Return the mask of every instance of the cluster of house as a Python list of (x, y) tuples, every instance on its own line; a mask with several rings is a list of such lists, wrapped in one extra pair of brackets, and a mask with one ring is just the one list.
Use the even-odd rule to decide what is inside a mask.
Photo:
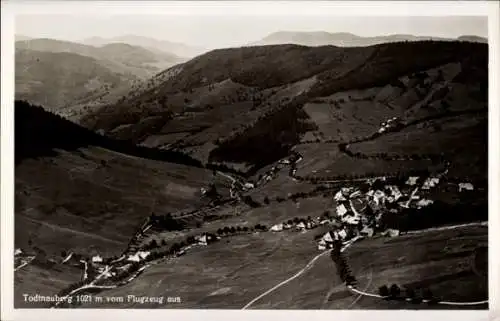
[[(332, 246), (334, 241), (347, 241), (352, 238), (358, 236), (365, 236), (369, 237), (373, 236), (375, 230), (379, 225), (380, 220), (386, 212), (399, 213), (398, 207), (403, 208), (413, 207), (419, 209), (430, 205), (434, 202), (418, 194), (419, 190), (425, 191), (437, 186), (440, 181), (440, 177), (447, 172), (432, 177), (428, 177), (422, 184), (418, 183), (419, 177), (415, 176), (409, 177), (405, 184), (405, 193), (396, 185), (385, 184), (381, 185), (377, 188), (373, 188), (374, 180), (366, 180), (371, 187), (368, 191), (362, 192), (358, 189), (347, 187), (342, 188), (333, 196), (336, 203), (336, 219), (342, 224), (325, 234), (318, 242), (318, 249), (323, 250)], [(399, 231), (394, 229), (387, 229), (381, 233), (382, 235), (394, 237), (399, 235)], [(471, 183), (459, 183), (459, 191), (475, 189)], [(386, 179), (382, 178), (379, 180), (383, 183)]]
[(263, 183), (268, 182), (275, 178), (280, 170), (287, 166), (291, 166), (292, 167), (291, 172), (292, 172), (291, 176), (294, 176), (296, 172), (295, 165), (296, 164), (302, 160), (303, 158), (299, 153), (295, 152), (294, 153), (286, 158), (281, 159), (276, 166), (273, 166), (270, 170), (263, 174), (258, 183), (258, 185), (262, 184)]
[(325, 224), (327, 222), (325, 221), (318, 222), (320, 218), (319, 217), (316, 219), (300, 219), (297, 223), (293, 222), (291, 223), (285, 222), (273, 225), (269, 230), (269, 231), (276, 232), (280, 232), (284, 230), (290, 230), (294, 229), (298, 231), (303, 231), (315, 228), (319, 225)]
[(398, 117), (393, 117), (384, 122), (382, 122), (380, 127), (378, 131), (378, 133), (383, 133), (390, 130), (395, 128), (400, 125), (400, 121)]

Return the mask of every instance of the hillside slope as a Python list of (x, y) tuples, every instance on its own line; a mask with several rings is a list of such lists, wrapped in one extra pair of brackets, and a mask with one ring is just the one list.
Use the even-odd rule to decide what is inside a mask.
[(15, 159), (16, 163), (15, 188), (16, 247), (29, 248), (35, 245), (51, 255), (70, 250), (81, 254), (102, 253), (115, 256), (124, 249), (138, 227), (153, 211), (162, 214), (203, 206), (208, 200), (200, 198), (200, 188), (208, 186), (213, 181), (212, 172), (201, 168), (193, 160), (175, 153), (150, 151), (107, 139), (35, 106), (17, 101), (15, 108)]
[[(304, 141), (349, 142), (372, 136), (388, 118), (398, 117), (402, 123), (411, 123), (427, 117), (443, 117), (476, 109), (483, 113), (487, 113), (487, 45), (467, 42), (444, 42), (425, 41), (383, 44), (367, 47), (340, 48), (332, 46), (312, 47), (289, 45), (249, 47), (215, 50), (159, 74), (140, 90), (131, 92), (116, 104), (106, 106), (82, 119), (82, 125), (97, 130), (101, 130), (113, 137), (157, 148), (178, 148), (205, 163), (223, 162), (245, 167), (260, 167), (287, 155), (291, 147)], [(424, 147), (421, 153), (432, 153)]]
[(158, 69), (150, 65), (154, 63), (160, 64), (164, 68), (185, 60), (177, 55), (165, 52), (153, 52), (142, 47), (123, 43), (117, 43), (109, 44), (98, 47), (73, 42), (50, 39), (30, 39), (32, 40), (18, 41), (15, 43), (16, 49), (27, 49), (48, 52), (68, 52), (94, 58), (100, 61), (104, 65), (116, 72), (127, 73), (131, 73), (137, 76), (145, 77), (149, 76), (158, 71)]
[(160, 71), (185, 60), (173, 54), (159, 51), (154, 52), (141, 47), (122, 43), (115, 43), (97, 47), (72, 42), (49, 39), (29, 39), (16, 42), (16, 99), (28, 100), (51, 110), (57, 110), (63, 115), (73, 119), (102, 104), (114, 103), (122, 93), (132, 90), (134, 86)]
[(43, 104), (48, 109), (61, 109), (67, 106), (76, 104), (80, 101), (106, 94), (108, 92), (124, 86), (128, 88), (129, 84), (138, 80), (135, 76), (128, 74), (120, 74), (105, 67), (96, 59), (72, 53), (58, 53), (18, 49), (15, 56), (15, 91), (16, 99), (25, 100), (35, 103)]

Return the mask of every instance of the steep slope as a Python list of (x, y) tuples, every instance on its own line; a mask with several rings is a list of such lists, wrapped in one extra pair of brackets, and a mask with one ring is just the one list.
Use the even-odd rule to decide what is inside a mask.
[(200, 188), (215, 182), (210, 171), (202, 169), (196, 162), (182, 155), (170, 152), (160, 153), (107, 139), (35, 106), (22, 102), (16, 102), (15, 111), (15, 172), (15, 246), (35, 252), (34, 246), (51, 255), (57, 255), (63, 250), (88, 255), (99, 252), (111, 256), (116, 255), (123, 251), (138, 227), (153, 211), (162, 214), (199, 207), (207, 204), (207, 200), (200, 197)]
[(388, 118), (399, 117), (408, 123), (423, 118), (476, 108), (485, 113), (487, 109), (487, 45), (464, 42), (424, 42), (395, 43), (364, 47), (342, 48), (332, 46), (310, 47), (291, 45), (249, 47), (215, 50), (159, 74), (145, 87), (122, 98), (118, 104), (106, 106), (81, 120), (83, 125), (96, 130), (102, 130), (112, 137), (129, 140), (152, 147), (181, 149), (203, 162), (225, 162), (236, 163), (248, 168), (254, 166), (259, 167), (285, 156), (293, 146), (304, 140), (349, 141), (373, 135)]

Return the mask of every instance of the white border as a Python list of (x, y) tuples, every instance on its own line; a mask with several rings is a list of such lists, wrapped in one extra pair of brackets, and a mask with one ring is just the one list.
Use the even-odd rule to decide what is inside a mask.
[[(159, 319), (172, 318), (176, 320), (207, 319), (228, 320), (249, 320), (285, 317), (289, 320), (307, 319), (340, 321), (357, 319), (384, 320), (443, 320), (449, 318), (455, 321), (468, 320), (498, 320), (500, 305), (497, 291), (500, 280), (499, 240), (500, 220), (498, 215), (500, 190), (499, 181), (499, 122), (500, 118), (498, 94), (500, 90), (498, 75), (499, 31), (499, 9), (497, 1), (393, 1), (377, 2), (373, 1), (333, 2), (307, 1), (278, 1), (274, 2), (250, 1), (156, 2), (108, 2), (29, 1), (1, 2), (1, 29), (2, 35), (1, 58), (1, 191), (1, 300), (1, 320), (36, 320), (40, 319), (61, 320), (87, 320), (93, 317), (100, 319), (112, 318), (136, 320), (141, 319)], [(315, 311), (242, 311), (220, 310), (118, 310), (114, 309), (48, 310), (39, 309), (13, 310), (13, 202), (14, 198), (13, 183), (14, 166), (13, 157), (14, 43), (14, 15), (19, 14), (96, 14), (96, 12), (104, 14), (161, 14), (184, 15), (289, 15), (374, 16), (462, 16), (481, 15), (489, 17), (490, 70), (489, 81), (490, 114), (489, 119), (489, 210), (489, 244), (490, 262), (489, 269), (490, 311), (412, 311), (408, 310), (392, 311)]]

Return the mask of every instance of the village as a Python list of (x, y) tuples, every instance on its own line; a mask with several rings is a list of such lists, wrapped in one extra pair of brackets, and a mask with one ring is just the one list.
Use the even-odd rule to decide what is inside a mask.
[[(259, 224), (254, 227), (242, 226), (220, 229), (211, 233), (204, 233), (188, 237), (186, 241), (175, 244), (165, 250), (157, 250), (162, 246), (131, 246), (118, 258), (104, 258), (99, 254), (86, 258), (71, 251), (59, 260), (49, 259), (53, 264), (65, 264), (82, 267), (81, 281), (61, 294), (66, 295), (91, 287), (105, 289), (124, 285), (132, 281), (149, 266), (184, 255), (195, 247), (203, 247), (233, 235), (244, 233), (264, 233), (303, 232), (321, 227), (324, 232), (315, 236), (318, 251), (331, 250), (337, 241), (347, 244), (365, 238), (376, 237), (396, 237), (405, 232), (394, 228), (388, 228), (383, 224), (385, 215), (396, 215), (406, 209), (420, 210), (432, 204), (433, 200), (428, 197), (430, 191), (437, 187), (446, 171), (426, 177), (411, 176), (400, 186), (383, 177), (367, 179), (355, 186), (348, 182), (332, 194), (332, 209), (322, 216), (297, 218), (275, 224), (269, 227)], [(241, 200), (243, 193), (272, 180), (284, 166), (290, 166), (289, 175), (293, 177), (296, 164), (303, 159), (299, 154), (293, 154), (288, 158), (281, 160), (256, 182), (243, 182), (225, 174), (231, 181), (230, 198)], [(23, 249), (16, 249), (15, 254), (16, 270), (25, 266), (35, 259), (34, 255), (24, 253)], [(140, 240), (148, 233), (156, 233), (155, 222), (147, 219), (133, 239)], [(470, 183), (464, 182), (457, 185), (458, 192), (462, 193), (474, 190), (474, 186)]]

